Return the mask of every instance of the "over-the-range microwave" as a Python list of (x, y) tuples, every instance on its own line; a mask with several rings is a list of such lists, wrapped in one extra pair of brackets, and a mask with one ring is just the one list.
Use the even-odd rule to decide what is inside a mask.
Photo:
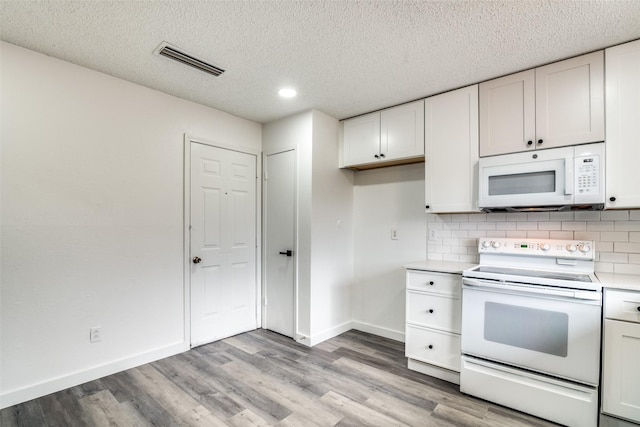
[(484, 212), (501, 211), (549, 211), (577, 209), (585, 209), (594, 210), (603, 209), (605, 197), (604, 169), (605, 165), (605, 142), (597, 143), (485, 157), (479, 160), (479, 206)]

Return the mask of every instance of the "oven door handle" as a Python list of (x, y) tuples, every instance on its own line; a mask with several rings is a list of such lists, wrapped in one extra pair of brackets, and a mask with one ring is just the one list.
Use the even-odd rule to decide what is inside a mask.
[(593, 301), (601, 303), (602, 295), (600, 292), (569, 289), (558, 289), (541, 286), (533, 285), (516, 284), (505, 282), (497, 283), (476, 279), (463, 277), (463, 288), (483, 288), (487, 290), (493, 290), (505, 293), (532, 294), (560, 299), (582, 300)]

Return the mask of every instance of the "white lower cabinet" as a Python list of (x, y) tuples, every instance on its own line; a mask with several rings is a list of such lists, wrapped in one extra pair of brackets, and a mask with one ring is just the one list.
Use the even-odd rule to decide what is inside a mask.
[(603, 413), (630, 420), (640, 423), (640, 292), (611, 290), (607, 289), (605, 293), (604, 348), (603, 365), (602, 406)]
[(406, 321), (405, 354), (408, 358), (408, 367), (413, 370), (459, 384), (460, 359), (461, 290), (461, 274), (440, 273), (417, 270), (407, 270), (406, 277)]

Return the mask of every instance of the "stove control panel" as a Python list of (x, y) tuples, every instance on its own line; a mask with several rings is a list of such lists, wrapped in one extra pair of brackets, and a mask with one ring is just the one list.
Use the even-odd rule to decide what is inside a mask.
[(590, 260), (594, 258), (594, 241), (564, 240), (533, 239), (497, 238), (483, 237), (478, 239), (478, 249), (480, 254), (499, 254), (522, 255), (552, 257), (561, 257), (582, 259), (586, 259)]

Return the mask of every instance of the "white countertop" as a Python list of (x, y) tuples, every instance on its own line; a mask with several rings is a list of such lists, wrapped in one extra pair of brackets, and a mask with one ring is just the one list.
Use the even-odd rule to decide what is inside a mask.
[[(406, 269), (446, 273), (461, 274), (463, 270), (476, 266), (478, 264), (472, 263), (467, 263), (448, 261), (436, 261), (429, 260), (425, 261), (419, 261), (408, 263), (402, 266)], [(595, 272), (596, 276), (604, 288), (632, 290), (636, 291), (640, 291), (640, 275)]]
[(435, 261), (430, 260), (426, 261), (419, 261), (403, 265), (405, 269), (447, 273), (461, 274), (463, 270), (476, 266), (478, 264), (470, 263), (466, 263), (450, 261)]
[(601, 283), (604, 288), (618, 289), (622, 289), (640, 291), (640, 275), (623, 274), (613, 273), (607, 273), (595, 272), (596, 276)]

